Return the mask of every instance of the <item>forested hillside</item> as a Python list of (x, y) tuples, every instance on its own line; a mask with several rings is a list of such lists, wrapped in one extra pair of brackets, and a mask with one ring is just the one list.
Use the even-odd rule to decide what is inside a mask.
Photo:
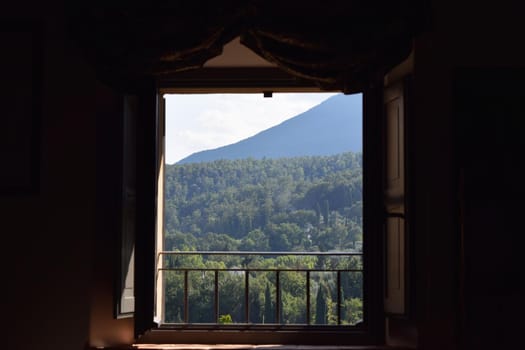
[[(218, 160), (214, 162), (167, 165), (165, 179), (165, 250), (184, 251), (287, 251), (310, 252), (341, 250), (360, 251), (362, 239), (362, 154), (349, 152), (330, 156), (319, 156), (271, 159)], [(185, 280), (188, 284), (189, 323), (214, 323), (214, 279), (218, 277), (219, 294), (218, 299), (219, 323), (246, 323), (244, 270), (249, 270), (249, 323), (275, 323), (279, 314), (279, 323), (306, 324), (307, 277), (310, 287), (310, 324), (337, 324), (337, 300), (340, 300), (341, 324), (353, 325), (359, 323), (363, 317), (362, 292), (362, 262), (360, 256), (348, 257), (299, 256), (285, 255), (234, 256), (236, 255), (171, 255), (164, 258), (164, 267), (172, 270), (163, 272), (165, 287), (165, 323), (184, 323)], [(290, 268), (300, 271), (281, 271), (279, 279), (272, 269), (286, 269)], [(317, 270), (307, 276), (304, 269)], [(221, 270), (214, 278), (214, 268)], [(182, 271), (189, 268), (186, 277)], [(340, 270), (339, 275), (331, 271)]]
[(362, 241), (362, 158), (360, 153), (349, 153), (330, 156), (322, 156), (256, 160), (252, 159), (230, 160), (167, 166), (165, 190), (165, 247), (169, 250), (185, 250), (314, 251), (341, 250), (353, 248), (356, 241)]

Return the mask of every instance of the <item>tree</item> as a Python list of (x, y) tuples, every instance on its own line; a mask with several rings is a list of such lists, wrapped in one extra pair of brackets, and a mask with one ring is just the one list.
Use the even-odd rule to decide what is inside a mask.
[(243, 251), (268, 251), (270, 248), (268, 237), (265, 234), (261, 229), (256, 229), (249, 232), (247, 236), (242, 239), (239, 248)]
[(318, 324), (326, 324), (327, 322), (327, 309), (328, 311), (326, 300), (325, 288), (326, 288), (323, 283), (320, 283), (319, 286), (317, 295), (316, 300), (316, 312), (315, 323)]
[(362, 321), (363, 315), (363, 310), (362, 299), (358, 298), (351, 298), (344, 301), (343, 307), (343, 311), (344, 323), (346, 323), (354, 325)]
[(259, 295), (253, 294), (252, 295), (249, 312), (249, 318), (251, 323), (260, 323), (261, 321), (261, 305)]
[(322, 214), (324, 218), (324, 222), (325, 226), (329, 226), (330, 220), (329, 222), (330, 210), (329, 203), (328, 199), (327, 199), (323, 201), (323, 206), (322, 210), (323, 212)]
[(266, 284), (265, 294), (265, 298), (264, 315), (263, 323), (274, 323), (275, 321), (275, 311), (273, 305), (270, 289), (269, 284)]

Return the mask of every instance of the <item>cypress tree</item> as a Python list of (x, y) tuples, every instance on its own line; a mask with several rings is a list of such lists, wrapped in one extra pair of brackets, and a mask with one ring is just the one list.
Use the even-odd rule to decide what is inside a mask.
[(256, 294), (252, 299), (251, 306), (249, 310), (250, 315), (249, 316), (250, 322), (254, 323), (258, 323), (260, 322), (261, 310), (261, 305), (258, 294), (257, 296)]
[(271, 294), (269, 286), (269, 284), (266, 285), (265, 293), (265, 297), (264, 316), (264, 323), (271, 323), (275, 322), (275, 314), (274, 309), (272, 306), (272, 301)]
[(327, 318), (327, 309), (326, 298), (324, 290), (325, 288), (323, 284), (320, 284), (319, 287), (316, 299), (316, 312), (315, 323), (318, 324), (326, 324)]

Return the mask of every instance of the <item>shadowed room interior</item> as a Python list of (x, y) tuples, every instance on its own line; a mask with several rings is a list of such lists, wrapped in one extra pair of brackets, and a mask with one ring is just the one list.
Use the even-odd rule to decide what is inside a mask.
[[(131, 6), (104, 3), (18, 2), (0, 12), (1, 80), (0, 159), (0, 230), (4, 238), (2, 260), (2, 322), (8, 349), (102, 349), (144, 347), (161, 349), (164, 338), (173, 344), (201, 343), (203, 349), (215, 344), (264, 344), (266, 335), (248, 332), (208, 334), (171, 333), (165, 338), (155, 333), (154, 308), (155, 229), (157, 224), (157, 182), (159, 163), (157, 124), (159, 91), (176, 87), (191, 89), (238, 89), (242, 91), (289, 91), (305, 89), (364, 94), (364, 122), (371, 131), (365, 140), (370, 172), (369, 182), (373, 205), (366, 214), (373, 235), (367, 248), (374, 253), (367, 292), (373, 317), (365, 336), (339, 340), (301, 334), (285, 343), (294, 348), (323, 347), (384, 349), (517, 349), (524, 343), (525, 279), (521, 254), (523, 229), (518, 223), (523, 211), (523, 170), (525, 86), (524, 20), (516, 2), (401, 1), (217, 1), (193, 0)], [(383, 240), (383, 223), (390, 218), (384, 186), (387, 98), (394, 90), (403, 97), (402, 159), (403, 163), (403, 261), (396, 273), (403, 277), (403, 288), (394, 302), (386, 292), (390, 259)], [(121, 266), (123, 162), (128, 151), (136, 164), (136, 186), (134, 310), (123, 317), (117, 314)], [(135, 144), (132, 152), (123, 140), (124, 100), (130, 96), (137, 98)]]

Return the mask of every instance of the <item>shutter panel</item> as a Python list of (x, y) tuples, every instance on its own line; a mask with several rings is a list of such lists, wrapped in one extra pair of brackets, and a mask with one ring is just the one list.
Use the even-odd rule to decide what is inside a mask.
[(385, 312), (389, 314), (402, 315), (406, 314), (406, 253), (405, 191), (405, 138), (404, 131), (405, 127), (404, 96), (404, 86), (401, 82), (385, 88), (384, 95), (384, 191), (383, 202), (385, 210), (384, 235), (385, 243), (385, 293), (384, 300)]
[(385, 311), (390, 314), (405, 314), (405, 231), (404, 218), (398, 217), (387, 217), (385, 226), (386, 266), (385, 307)]
[(117, 306), (117, 317), (128, 317), (132, 316), (135, 310), (134, 275), (135, 255), (135, 239), (136, 197), (136, 123), (138, 112), (138, 101), (136, 96), (124, 96), (123, 117), (122, 188), (122, 221), (120, 239), (120, 258), (118, 291), (119, 295)]
[(139, 338), (154, 327), (155, 307), (155, 243), (156, 239), (155, 234), (157, 223), (157, 203), (158, 149), (157, 145), (158, 115), (158, 95), (154, 80), (144, 80), (138, 90), (138, 112), (136, 136), (137, 140), (136, 155), (137, 165), (136, 169), (137, 177), (137, 203), (135, 261), (135, 315), (134, 320), (135, 336)]

